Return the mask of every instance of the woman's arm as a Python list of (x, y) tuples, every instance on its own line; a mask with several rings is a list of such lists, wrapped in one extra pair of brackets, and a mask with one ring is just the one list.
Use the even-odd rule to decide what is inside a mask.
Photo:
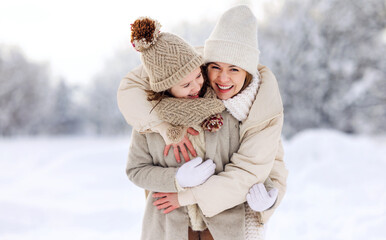
[(151, 111), (153, 107), (151, 103), (147, 99), (146, 89), (150, 89), (148, 75), (142, 65), (141, 65), (136, 68), (130, 72), (121, 80), (120, 85), (118, 89), (117, 96), (117, 100), (119, 109), (129, 125), (139, 132), (147, 132), (158, 125), (162, 123), (162, 122), (158, 117), (155, 111)]
[[(231, 158), (231, 162), (225, 166), (225, 171), (208, 179), (208, 181), (202, 185), (180, 193), (179, 200), (181, 205), (192, 204), (197, 203), (205, 215), (210, 217), (246, 201), (246, 196), (251, 186), (256, 183), (263, 182), (272, 173), (271, 171), (275, 166), (275, 170), (281, 177), (275, 179), (281, 181), (281, 185), (285, 184), (287, 173), (284, 164), (276, 164), (276, 162), (282, 162), (281, 140), (280, 142), (283, 119), (283, 108), (277, 82), (270, 70), (265, 68), (266, 72), (260, 71), (262, 78), (262, 82), (258, 93), (247, 120), (240, 127), (241, 143), (239, 150)], [(283, 196), (282, 188), (279, 188), (279, 198)], [(274, 183), (275, 178), (271, 177)]]
[[(175, 143), (168, 139), (167, 132), (171, 125), (168, 123), (162, 121), (154, 110), (152, 111), (153, 106), (147, 99), (147, 95), (145, 91), (150, 89), (149, 78), (147, 73), (142, 65), (141, 65), (130, 72), (121, 80), (118, 90), (117, 97), (118, 106), (127, 123), (140, 133), (153, 132), (159, 132), (169, 147), (165, 149), (166, 155), (169, 150), (170, 146), (173, 146), (175, 156), (178, 162), (180, 162), (180, 155), (178, 149), (180, 149), (185, 161), (189, 161), (189, 156), (187, 150), (191, 152), (193, 156), (197, 156), (197, 155), (191, 143), (186, 135), (179, 143)], [(187, 134), (197, 135), (197, 133), (193, 130), (189, 130)]]
[(268, 191), (274, 187), (278, 189), (279, 193), (277, 198), (273, 206), (267, 210), (262, 213), (261, 212), (262, 220), (263, 222), (267, 222), (277, 208), (280, 204), (286, 192), (286, 188), (287, 184), (286, 185), (288, 175), (288, 171), (285, 166), (285, 164), (283, 160), (284, 153), (283, 148), (281, 141), (280, 140), (278, 152), (275, 160), (274, 165), (270, 174), (269, 177), (271, 180), (271, 184), (266, 184), (265, 182), (265, 185)]
[(206, 217), (211, 217), (223, 211), (246, 201), (246, 196), (250, 188), (256, 183), (263, 183), (269, 175), (274, 165), (279, 146), (282, 120), (282, 115), (266, 123), (263, 129), (259, 127), (249, 130), (237, 153), (233, 154), (231, 158), (231, 163), (227, 164), (223, 172), (211, 177), (202, 185), (187, 190), (183, 192), (179, 193), (179, 201), (182, 206), (197, 203)]

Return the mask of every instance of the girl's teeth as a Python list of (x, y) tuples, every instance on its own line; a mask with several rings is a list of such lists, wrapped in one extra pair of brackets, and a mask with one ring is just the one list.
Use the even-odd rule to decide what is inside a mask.
[(226, 90), (231, 88), (233, 86), (224, 86), (218, 85), (219, 88), (223, 90)]

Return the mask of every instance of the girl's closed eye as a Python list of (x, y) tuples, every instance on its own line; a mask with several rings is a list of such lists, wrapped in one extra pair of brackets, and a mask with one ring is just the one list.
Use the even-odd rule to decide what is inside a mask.
[(184, 85), (183, 88), (186, 88), (190, 86), (190, 83), (188, 83)]
[(197, 75), (196, 79), (200, 78), (202, 75), (202, 73), (201, 73)]

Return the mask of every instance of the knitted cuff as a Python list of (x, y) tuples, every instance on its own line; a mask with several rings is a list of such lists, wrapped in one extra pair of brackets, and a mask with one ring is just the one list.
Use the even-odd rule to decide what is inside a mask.
[(178, 126), (172, 126), (167, 129), (167, 138), (173, 143), (178, 143), (184, 138), (186, 131), (187, 128), (186, 127)]

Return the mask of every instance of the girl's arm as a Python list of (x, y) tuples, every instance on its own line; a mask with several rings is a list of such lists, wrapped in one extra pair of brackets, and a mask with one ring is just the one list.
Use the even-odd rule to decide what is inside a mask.
[[(177, 161), (180, 162), (180, 155), (178, 149), (180, 149), (185, 161), (189, 161), (189, 156), (187, 150), (191, 152), (193, 156), (197, 155), (192, 145), (186, 135), (185, 135), (180, 142), (172, 142), (167, 136), (167, 131), (171, 126), (170, 124), (162, 121), (154, 110), (152, 111), (153, 106), (147, 99), (147, 93), (144, 91), (150, 89), (149, 78), (147, 73), (142, 65), (141, 65), (130, 72), (121, 80), (118, 90), (117, 97), (118, 106), (127, 123), (133, 127), (137, 131), (141, 133), (152, 132), (160, 133), (168, 147), (167, 152), (172, 145)], [(193, 131), (187, 132), (190, 134), (197, 135)]]
[[(160, 163), (164, 161), (161, 150), (163, 148), (164, 144), (158, 134), (154, 133), (149, 136), (144, 134), (140, 134), (136, 131), (133, 131), (131, 141), (128, 160), (126, 168), (126, 172), (130, 180), (138, 186), (150, 191), (161, 192), (176, 192), (184, 187), (185, 188), (196, 186), (201, 184), (214, 174), (216, 166), (211, 159), (203, 162), (202, 158), (198, 157), (177, 167), (177, 165), (173, 159), (172, 163), (176, 165), (168, 166), (161, 166), (167, 163)], [(149, 152), (149, 145), (156, 151)], [(149, 141), (148, 137), (153, 138), (157, 137), (156, 139), (152, 139)]]
[(175, 179), (177, 168), (171, 167), (163, 167), (154, 165), (152, 156), (150, 154), (145, 134), (140, 134), (136, 131), (133, 131), (131, 141), (126, 171), (128, 177), (132, 182), (138, 186), (147, 190), (158, 192), (178, 192), (175, 184)]

